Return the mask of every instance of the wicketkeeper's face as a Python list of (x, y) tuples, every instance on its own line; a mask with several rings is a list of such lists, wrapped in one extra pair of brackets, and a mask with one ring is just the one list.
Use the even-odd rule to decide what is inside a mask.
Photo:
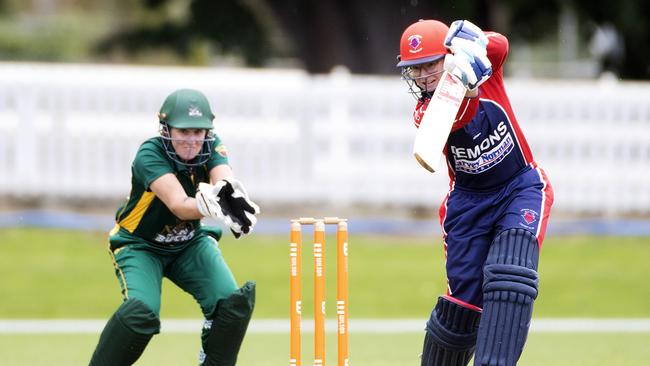
[(204, 129), (180, 129), (172, 127), (170, 133), (173, 148), (180, 159), (185, 161), (189, 161), (195, 158), (201, 150), (208, 131)]
[(411, 77), (421, 89), (427, 92), (433, 92), (439, 83), (439, 79), (444, 70), (444, 58), (440, 58), (440, 59), (427, 63), (411, 66), (409, 73)]

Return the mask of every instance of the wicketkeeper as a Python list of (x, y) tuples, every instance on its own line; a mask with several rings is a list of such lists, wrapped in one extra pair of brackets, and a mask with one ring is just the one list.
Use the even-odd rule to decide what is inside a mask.
[(132, 164), (132, 185), (130, 195), (116, 213), (116, 227), (109, 233), (110, 252), (124, 300), (105, 326), (90, 362), (94, 366), (114, 366), (131, 365), (140, 357), (151, 338), (160, 331), (160, 304), (162, 278), (166, 277), (179, 287), (193, 296), (200, 306), (205, 320), (201, 336), (200, 364), (205, 365), (235, 365), (238, 353), (254, 308), (255, 298), (255, 283), (250, 281), (239, 288), (219, 249), (220, 230), (201, 226), (202, 217), (212, 217), (226, 224), (237, 238), (251, 231), (257, 220), (258, 206), (250, 200), (242, 183), (235, 179), (228, 162), (226, 149), (212, 129), (214, 116), (206, 97), (197, 90), (183, 89), (174, 92), (167, 97), (159, 111), (160, 135), (145, 141), (140, 147)]
[(530, 149), (516, 119), (504, 88), (503, 67), (508, 51), (508, 41), (503, 35), (493, 32), (486, 33), (467, 20), (454, 21), (450, 27), (436, 20), (421, 20), (407, 27), (401, 36), (399, 66), (411, 92), (418, 98), (413, 118), (417, 128), (424, 114), (437, 112), (426, 107), (445, 69), (460, 79), (468, 90), (456, 117), (444, 151), (450, 178), (450, 191), (441, 205), (439, 213), (442, 227), (448, 283), (447, 294), (439, 297), (427, 323), (421, 362), (422, 366), (465, 366), (474, 357), (474, 365), (514, 366), (523, 351), (538, 290), (538, 259), (553, 199), (553, 191), (544, 171), (535, 163)]

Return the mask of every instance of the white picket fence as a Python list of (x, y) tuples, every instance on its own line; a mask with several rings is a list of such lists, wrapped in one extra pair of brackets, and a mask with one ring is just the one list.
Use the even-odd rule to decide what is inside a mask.
[[(446, 172), (433, 175), (420, 168), (410, 154), (414, 132), (411, 117), (414, 102), (399, 77), (357, 76), (338, 69), (327, 75), (312, 76), (297, 70), (135, 67), (120, 66), (0, 63), (0, 197), (43, 197), (59, 199), (109, 199), (127, 196), (130, 182), (130, 163), (141, 141), (158, 133), (155, 115), (166, 95), (177, 88), (196, 88), (207, 94), (216, 115), (215, 128), (227, 145), (232, 166), (256, 199), (267, 204), (323, 203), (335, 205), (416, 206), (435, 207), (449, 188)], [(650, 84), (608, 81), (508, 80), (508, 89), (514, 109), (532, 147), (536, 160), (545, 168), (555, 188), (557, 212), (613, 215), (650, 213)]]

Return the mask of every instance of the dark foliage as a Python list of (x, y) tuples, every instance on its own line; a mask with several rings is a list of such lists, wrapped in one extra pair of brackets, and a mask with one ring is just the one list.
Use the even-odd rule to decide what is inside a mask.
[[(163, 23), (156, 27), (136, 27), (116, 34), (101, 43), (99, 50), (106, 52), (118, 48), (133, 52), (151, 47), (167, 47), (182, 56), (187, 56), (191, 39), (209, 39), (222, 53), (241, 55), (248, 65), (262, 65), (271, 57), (281, 53), (268, 37), (269, 31), (259, 17), (261, 9), (250, 9), (258, 4), (271, 11), (271, 16), (284, 36), (283, 41), (289, 44), (293, 56), (301, 60), (306, 70), (312, 73), (326, 73), (337, 65), (346, 65), (353, 73), (393, 73), (400, 35), (406, 26), (421, 18), (433, 18), (448, 22), (458, 19), (470, 19), (483, 28), (504, 32), (511, 40), (533, 42), (543, 39), (558, 29), (558, 17), (564, 6), (572, 6), (581, 21), (583, 42), (599, 27), (610, 23), (619, 33), (624, 43), (619, 56), (605, 55), (602, 60), (603, 68), (608, 68), (625, 78), (650, 79), (650, 50), (646, 46), (650, 40), (650, 33), (647, 18), (650, 13), (650, 2), (639, 0), (622, 0), (615, 2), (602, 0), (544, 1), (528, 2), (513, 0), (490, 1), (486, 0), (448, 2), (413, 0), (261, 0), (254, 1), (219, 0), (191, 0), (188, 19), (182, 24)], [(146, 6), (153, 9), (162, 7), (168, 0), (142, 0)]]

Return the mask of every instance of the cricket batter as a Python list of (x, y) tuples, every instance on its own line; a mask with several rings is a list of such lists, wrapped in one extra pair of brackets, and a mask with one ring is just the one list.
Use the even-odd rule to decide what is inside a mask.
[(468, 90), (456, 117), (444, 151), (450, 178), (450, 189), (439, 210), (445, 251), (448, 286), (446, 295), (440, 296), (427, 323), (421, 362), (421, 366), (466, 366), (474, 354), (474, 365), (510, 366), (516, 364), (522, 352), (529, 328), (533, 307), (538, 291), (538, 259), (553, 199), (553, 191), (544, 171), (537, 165), (511, 107), (503, 82), (503, 67), (508, 51), (508, 41), (503, 35), (492, 32), (485, 33), (467, 20), (454, 21), (450, 27), (436, 20), (421, 20), (407, 27), (401, 38), (399, 67), (410, 89), (418, 98), (414, 114), (415, 126), (418, 127), (424, 113), (437, 113), (426, 108), (444, 70), (457, 76)]
[(116, 366), (131, 365), (140, 357), (151, 338), (160, 331), (160, 304), (162, 278), (166, 277), (179, 287), (193, 296), (200, 306), (205, 319), (201, 337), (200, 364), (205, 365), (234, 365), (254, 307), (255, 299), (255, 282), (249, 282), (239, 288), (219, 249), (217, 241), (221, 235), (220, 230), (212, 230), (202, 226), (200, 220), (204, 217), (212, 217), (226, 224), (237, 238), (250, 232), (255, 224), (259, 208), (250, 200), (242, 184), (234, 178), (228, 162), (226, 148), (212, 131), (214, 115), (205, 96), (197, 90), (180, 89), (167, 96), (159, 112), (160, 135), (147, 140), (140, 147), (132, 164), (132, 186), (130, 195), (116, 213), (116, 227), (109, 233), (110, 252), (124, 300), (105, 326), (90, 362), (94, 366)]

